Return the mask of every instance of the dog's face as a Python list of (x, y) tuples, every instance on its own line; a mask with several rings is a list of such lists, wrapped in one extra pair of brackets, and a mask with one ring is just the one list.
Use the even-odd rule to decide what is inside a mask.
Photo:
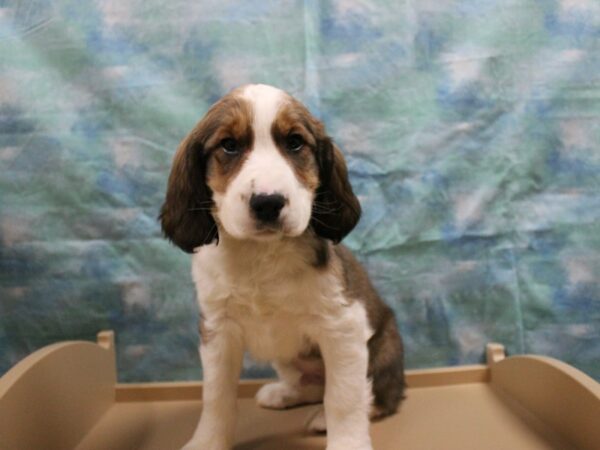
[(192, 252), (194, 248), (218, 239), (220, 229), (237, 239), (267, 240), (300, 235), (311, 227), (318, 236), (338, 242), (353, 229), (360, 216), (360, 206), (348, 181), (346, 166), (341, 153), (326, 134), (323, 125), (299, 102), (281, 90), (266, 85), (248, 85), (235, 90), (214, 104), (203, 118), (181, 144), (176, 153), (160, 218), (165, 235), (185, 251)]
[(215, 106), (215, 113), (227, 117), (207, 141), (206, 149), (209, 153), (206, 178), (207, 185), (211, 189), (215, 206), (213, 214), (227, 233), (239, 239), (264, 239), (275, 238), (279, 235), (298, 236), (306, 230), (310, 221), (313, 201), (319, 182), (318, 168), (315, 152), (317, 141), (306, 120), (309, 116), (292, 103), (281, 91), (266, 86), (250, 86), (232, 98), (222, 101)]

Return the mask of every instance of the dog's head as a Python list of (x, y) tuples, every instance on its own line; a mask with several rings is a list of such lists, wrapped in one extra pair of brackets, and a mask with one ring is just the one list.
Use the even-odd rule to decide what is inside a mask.
[(310, 227), (321, 237), (338, 242), (354, 228), (360, 216), (360, 206), (348, 180), (346, 165), (340, 151), (326, 134), (324, 127), (300, 102), (281, 90), (265, 85), (249, 85), (234, 90), (212, 106), (205, 116), (182, 142), (177, 150), (169, 178), (166, 199), (162, 207), (160, 218), (165, 235), (178, 246), (189, 253), (199, 246), (211, 243), (219, 238), (219, 229), (238, 239), (268, 240), (301, 235)]

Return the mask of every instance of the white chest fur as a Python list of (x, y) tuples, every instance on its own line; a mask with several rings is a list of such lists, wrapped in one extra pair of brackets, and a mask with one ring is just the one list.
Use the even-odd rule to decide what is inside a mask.
[(220, 244), (202, 247), (193, 257), (192, 273), (196, 286), (199, 305), (205, 320), (217, 326), (220, 320), (233, 320), (241, 327), (245, 346), (255, 358), (262, 360), (291, 359), (310, 346), (311, 339), (328, 316), (335, 317), (337, 309), (347, 306), (340, 280), (330, 269), (316, 268), (309, 263), (310, 254), (302, 254), (295, 246), (255, 245), (238, 246), (233, 255), (227, 245)]

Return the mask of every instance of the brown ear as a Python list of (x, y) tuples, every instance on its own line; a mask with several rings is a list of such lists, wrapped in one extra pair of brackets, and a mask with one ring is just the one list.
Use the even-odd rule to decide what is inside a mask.
[(342, 153), (329, 138), (319, 139), (316, 158), (319, 166), (320, 185), (317, 190), (312, 212), (311, 225), (317, 234), (336, 243), (340, 242), (356, 226), (361, 214), (361, 206), (351, 187), (348, 177), (347, 168)]
[(201, 143), (196, 134), (195, 130), (186, 137), (179, 147), (175, 155), (168, 183), (166, 198), (159, 217), (163, 232), (173, 243), (188, 253), (192, 253), (195, 247), (212, 243), (216, 238), (218, 242), (218, 230), (210, 210), (213, 205), (211, 189), (206, 185), (206, 159)]

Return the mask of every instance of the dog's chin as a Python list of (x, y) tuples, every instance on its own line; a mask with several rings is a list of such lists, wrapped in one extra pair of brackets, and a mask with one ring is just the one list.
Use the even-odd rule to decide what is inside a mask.
[(272, 224), (265, 224), (258, 222), (253, 226), (252, 231), (248, 234), (248, 238), (258, 241), (268, 241), (279, 240), (285, 237), (295, 237), (301, 235), (304, 230), (298, 230), (294, 227), (290, 227), (285, 223), (279, 222)]
[(282, 228), (270, 228), (259, 227), (248, 235), (248, 239), (249, 239), (261, 242), (265, 242), (281, 240), (286, 235)]
[(271, 224), (267, 224), (256, 222), (244, 227), (225, 227), (226, 232), (237, 240), (248, 240), (262, 242), (278, 241), (284, 238), (295, 237), (299, 236), (305, 231), (306, 227), (303, 229), (299, 229), (296, 227), (291, 227), (284, 223), (279, 222)]

